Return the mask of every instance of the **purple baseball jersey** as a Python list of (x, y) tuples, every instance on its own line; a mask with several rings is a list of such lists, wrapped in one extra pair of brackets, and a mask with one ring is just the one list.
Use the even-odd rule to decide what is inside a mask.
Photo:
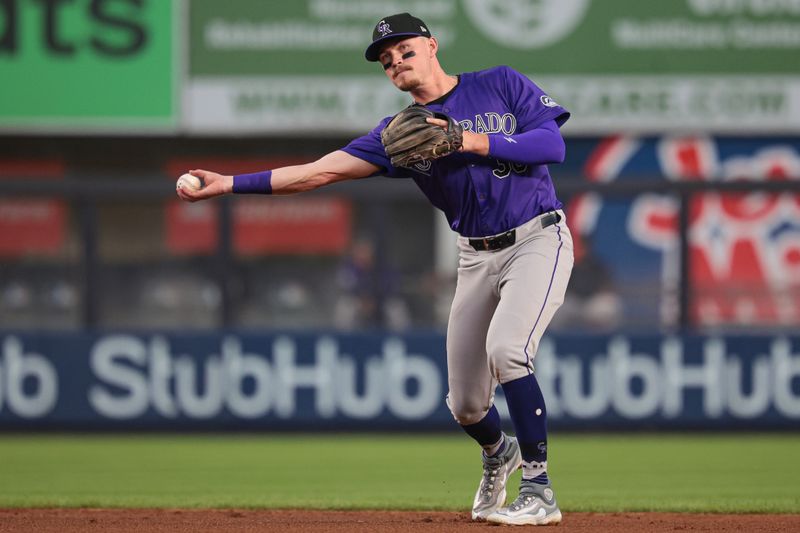
[[(562, 208), (562, 204), (557, 198), (547, 166), (513, 163), (471, 153), (455, 153), (440, 159), (417, 164), (410, 168), (392, 167), (382, 145), (379, 134), (393, 117), (386, 117), (369, 133), (350, 142), (343, 151), (385, 169), (375, 174), (398, 178), (412, 178), (432, 203), (444, 212), (452, 229), (463, 236), (476, 237), (495, 235), (521, 225), (537, 215)], [(530, 131), (553, 119), (560, 127), (569, 117), (569, 112), (552, 100), (528, 78), (505, 65), (485, 70), (460, 74), (458, 85), (448, 94), (425, 106), (433, 111), (439, 111), (451, 116), (469, 131), (505, 137)]]

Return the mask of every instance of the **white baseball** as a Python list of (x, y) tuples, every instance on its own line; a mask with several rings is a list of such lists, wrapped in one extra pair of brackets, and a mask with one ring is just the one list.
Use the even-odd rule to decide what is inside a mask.
[(176, 189), (184, 189), (194, 191), (196, 191), (202, 188), (202, 184), (199, 178), (188, 173), (185, 173), (179, 177), (176, 183)]

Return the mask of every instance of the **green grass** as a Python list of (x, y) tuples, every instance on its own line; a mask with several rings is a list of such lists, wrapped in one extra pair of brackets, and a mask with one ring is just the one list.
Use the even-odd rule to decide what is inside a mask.
[[(414, 436), (366, 435), (187, 435), (183, 436), (29, 435), (0, 435), (0, 507), (82, 506), (101, 507), (223, 507), (256, 508), (279, 507), (431, 509), (467, 510), (481, 473), (476, 446), (463, 435)], [(574, 511), (800, 512), (800, 434), (752, 435), (597, 435), (569, 434), (550, 437), (550, 471), (563, 510)], [(511, 495), (516, 492), (518, 473), (511, 483)]]

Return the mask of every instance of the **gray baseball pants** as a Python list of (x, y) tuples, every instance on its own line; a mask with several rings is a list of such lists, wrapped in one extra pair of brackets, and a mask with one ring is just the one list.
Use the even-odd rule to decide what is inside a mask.
[(448, 393), (447, 404), (459, 425), (475, 424), (484, 417), (493, 403), (496, 386), (533, 373), (533, 361), (542, 335), (563, 301), (574, 262), (572, 238), (562, 211), (558, 211), (561, 221), (542, 229), (541, 215), (516, 228), (516, 240), (513, 245), (498, 251), (476, 251), (465, 237), (458, 237), (459, 259), (457, 286), (449, 317), (447, 336)]

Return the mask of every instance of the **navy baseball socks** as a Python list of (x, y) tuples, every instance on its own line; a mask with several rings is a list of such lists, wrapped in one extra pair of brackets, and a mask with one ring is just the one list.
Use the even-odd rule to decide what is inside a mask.
[(486, 454), (490, 456), (499, 452), (504, 443), (504, 435), (501, 428), (501, 423), (498, 411), (494, 405), (493, 405), (482, 419), (478, 422), (474, 424), (466, 425), (461, 426), (467, 434), (480, 444)]
[(548, 525), (560, 523), (562, 518), (547, 473), (547, 451), (546, 412), (544, 399), (535, 376), (530, 375), (502, 384), (511, 417), (519, 443), (523, 473), (519, 495), (511, 505), (500, 508), (486, 517), (488, 522), (511, 525)]

